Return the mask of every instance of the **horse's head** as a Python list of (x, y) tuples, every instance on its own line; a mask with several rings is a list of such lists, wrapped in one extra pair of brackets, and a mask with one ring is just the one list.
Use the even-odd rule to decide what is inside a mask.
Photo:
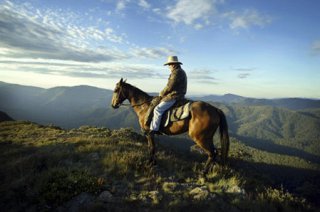
[(124, 85), (126, 84), (125, 79), (124, 81), (121, 77), (121, 80), (117, 83), (113, 94), (111, 106), (114, 108), (119, 108), (119, 107), (127, 97), (125, 94), (124, 89)]

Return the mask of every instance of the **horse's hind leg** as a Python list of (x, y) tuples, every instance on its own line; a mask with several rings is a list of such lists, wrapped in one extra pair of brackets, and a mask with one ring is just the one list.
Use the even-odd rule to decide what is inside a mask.
[(216, 149), (214, 147), (212, 139), (208, 140), (207, 140), (203, 143), (206, 145), (202, 145), (202, 148), (205, 149), (206, 152), (208, 156), (208, 158), (204, 168), (203, 173), (205, 175), (209, 172), (210, 168), (212, 168), (214, 166), (215, 162), (216, 154), (217, 156)]
[(197, 138), (193, 138), (197, 144), (198, 145), (205, 151), (208, 156), (208, 158), (204, 168), (203, 173), (205, 175), (207, 174), (211, 167), (213, 167), (217, 153), (215, 147), (214, 147), (212, 138), (201, 138), (203, 139)]

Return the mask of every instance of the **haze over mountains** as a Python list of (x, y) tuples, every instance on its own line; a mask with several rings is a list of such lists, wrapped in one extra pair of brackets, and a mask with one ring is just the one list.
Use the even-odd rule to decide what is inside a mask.
[[(292, 152), (292, 154), (300, 154), (304, 155), (306, 159), (314, 159), (310, 154), (320, 155), (320, 130), (320, 100), (297, 98), (269, 99), (256, 99), (243, 97), (231, 94), (227, 94), (222, 96), (213, 95), (201, 97), (190, 97), (191, 99), (206, 101), (220, 108), (226, 113), (231, 135), (248, 144), (270, 151), (279, 152)], [(61, 87), (57, 87), (49, 89), (11, 84), (0, 82), (0, 110), (6, 113), (15, 120), (28, 120), (42, 124), (52, 124), (60, 126), (64, 128), (75, 128), (84, 125), (104, 126), (112, 129), (116, 129), (122, 127), (132, 127), (138, 131), (139, 128), (136, 116), (130, 107), (122, 107), (116, 110), (112, 109), (110, 105), (113, 91), (89, 86)]]
[(230, 104), (231, 103), (235, 103), (240, 105), (253, 106), (260, 106), (258, 105), (281, 107), (286, 108), (294, 110), (308, 109), (315, 108), (319, 108), (320, 106), (320, 100), (303, 98), (275, 98), (277, 99), (251, 98), (245, 97), (232, 94), (226, 94), (221, 96), (217, 95), (211, 95), (205, 96), (198, 98), (196, 97), (192, 99), (197, 99), (206, 101), (221, 102)]

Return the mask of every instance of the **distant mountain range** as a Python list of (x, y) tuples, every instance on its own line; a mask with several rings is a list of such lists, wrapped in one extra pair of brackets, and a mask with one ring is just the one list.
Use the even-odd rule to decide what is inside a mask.
[(290, 109), (295, 110), (309, 109), (316, 108), (320, 108), (320, 100), (311, 99), (303, 98), (285, 98), (271, 99), (267, 99), (261, 98), (263, 99), (244, 97), (232, 94), (226, 94), (221, 96), (217, 95), (211, 95), (200, 97), (194, 97), (193, 99), (197, 100), (201, 100), (231, 104), (236, 104), (248, 106), (268, 106), (281, 107)]
[(99, 108), (108, 108), (112, 93), (111, 91), (88, 86), (64, 87), (57, 87), (50, 89), (45, 89), (34, 87), (17, 85), (4, 83), (0, 83), (0, 110), (5, 112), (15, 119), (21, 120), (29, 120), (43, 124), (52, 123), (64, 127), (73, 127), (85, 124), (87, 123), (86, 114), (90, 114)]
[[(201, 97), (190, 97), (191, 99), (205, 101), (215, 105), (220, 108), (226, 113), (231, 134), (239, 139), (263, 149), (269, 150), (272, 149), (276, 152), (291, 151), (295, 152), (295, 149), (303, 150), (320, 156), (320, 100), (297, 98), (269, 99), (256, 99), (243, 97), (231, 94), (227, 94), (222, 96), (213, 95)], [(84, 125), (104, 126), (112, 129), (116, 129), (122, 127), (131, 127), (139, 131), (138, 120), (131, 107), (122, 107), (115, 111), (110, 105), (113, 91), (89, 86), (59, 87), (48, 89), (4, 83), (0, 81), (0, 110), (6, 113), (15, 120), (28, 120), (42, 124), (52, 124), (67, 128), (75, 128)], [(287, 149), (280, 146), (286, 146), (291, 148)]]
[(4, 112), (0, 111), (0, 122), (7, 121), (14, 121), (14, 119), (13, 119), (8, 115)]

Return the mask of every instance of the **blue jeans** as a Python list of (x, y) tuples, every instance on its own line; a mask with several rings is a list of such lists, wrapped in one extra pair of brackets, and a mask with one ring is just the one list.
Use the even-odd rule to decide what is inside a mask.
[(155, 131), (159, 131), (160, 126), (161, 122), (161, 120), (163, 113), (171, 107), (177, 101), (174, 99), (172, 100), (161, 102), (154, 108), (153, 114), (153, 118), (150, 126), (150, 130)]

